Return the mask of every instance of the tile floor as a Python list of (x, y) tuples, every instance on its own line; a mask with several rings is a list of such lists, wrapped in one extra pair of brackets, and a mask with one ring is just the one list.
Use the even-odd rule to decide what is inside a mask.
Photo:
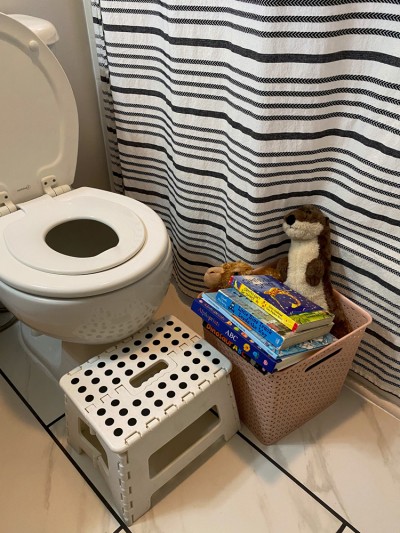
[[(339, 533), (400, 533), (400, 420), (346, 387), (335, 404), (275, 445), (263, 446), (245, 427), (227, 443), (193, 466), (191, 474), (187, 476), (149, 511), (129, 528), (123, 524), (115, 510), (107, 487), (86, 456), (76, 454), (66, 446), (63, 396), (57, 384), (40, 364), (27, 358), (21, 350), (17, 324), (0, 334), (0, 364), (2, 376), (0, 380), (0, 452), (2, 459), (0, 471), (0, 531), (11, 533), (115, 533), (124, 531), (138, 533), (243, 533)], [(172, 287), (157, 316), (172, 313), (200, 333), (201, 321), (182, 304)]]

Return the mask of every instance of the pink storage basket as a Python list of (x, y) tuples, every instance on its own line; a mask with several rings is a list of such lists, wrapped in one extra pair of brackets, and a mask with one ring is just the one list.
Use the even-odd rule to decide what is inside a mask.
[(209, 332), (204, 330), (205, 339), (222, 353), (229, 358), (233, 366), (231, 377), (241, 420), (263, 444), (272, 444), (299, 427), (334, 402), (338, 397), (364, 332), (372, 320), (369, 314), (345, 297), (339, 294), (344, 310), (352, 328), (350, 333), (306, 359), (283, 370), (270, 374), (263, 375), (256, 369)]

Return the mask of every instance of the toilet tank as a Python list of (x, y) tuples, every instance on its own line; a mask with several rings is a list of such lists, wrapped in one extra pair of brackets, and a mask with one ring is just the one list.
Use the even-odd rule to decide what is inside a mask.
[(41, 39), (46, 45), (50, 47), (58, 41), (59, 37), (56, 29), (54, 25), (50, 22), (44, 19), (39, 18), (28, 15), (20, 14), (8, 14), (9, 17), (16, 20), (27, 27)]

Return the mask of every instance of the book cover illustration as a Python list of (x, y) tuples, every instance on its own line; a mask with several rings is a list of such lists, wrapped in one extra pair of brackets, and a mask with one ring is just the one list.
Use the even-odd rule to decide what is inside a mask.
[(328, 323), (333, 321), (333, 314), (325, 310), (305, 297), (274, 278), (270, 276), (263, 275), (250, 275), (248, 276), (233, 276), (230, 281), (230, 284), (241, 293), (275, 318), (284, 324), (290, 329), (294, 331), (308, 329), (316, 326), (315, 322), (321, 322)]
[[(281, 371), (303, 360), (312, 355), (322, 348), (336, 340), (331, 334), (315, 339), (309, 350), (283, 358), (275, 366), (275, 371)], [(231, 342), (208, 323), (204, 321), (203, 323), (203, 327), (215, 336), (226, 345), (230, 346)], [(264, 375), (270, 373), (252, 359), (244, 352), (238, 354)]]
[(328, 333), (319, 337), (305, 341), (285, 350), (280, 351), (280, 358), (284, 361), (285, 359), (289, 359), (293, 356), (304, 352), (313, 353), (323, 348), (337, 340), (331, 333)]
[(285, 326), (276, 319), (262, 309), (232, 287), (227, 289), (220, 289), (216, 294), (216, 301), (232, 314), (243, 320), (247, 325), (258, 333), (274, 346), (278, 349), (283, 343), (286, 332), (287, 334), (291, 330)]
[(224, 316), (224, 319), (232, 323), (257, 344), (260, 348), (264, 350), (275, 359), (279, 356), (278, 349), (255, 331), (248, 328), (245, 322), (236, 315), (231, 312), (218, 303), (217, 298), (217, 292), (207, 292), (202, 294), (202, 298), (221, 314)]
[[(234, 343), (223, 335), (210, 324), (207, 322), (203, 321), (203, 327), (213, 335), (220, 341), (229, 347)], [(237, 352), (236, 353), (254, 367), (262, 374), (264, 375), (268, 373), (263, 367), (250, 357), (243, 351), (241, 353)]]
[[(273, 351), (273, 355), (265, 350), (249, 337), (247, 333), (208, 302), (201, 298), (196, 298), (192, 304), (192, 310), (213, 328), (212, 333), (222, 340), (234, 351), (240, 355), (249, 357), (261, 366), (264, 371), (271, 372), (292, 365), (291, 358), (294, 363), (298, 361), (300, 356), (310, 354), (336, 340), (331, 334), (328, 334), (313, 340), (297, 344), (289, 348), (280, 351), (278, 356)], [(222, 337), (229, 341), (226, 343)]]
[(242, 320), (244, 325), (249, 331), (253, 331), (260, 335), (263, 341), (270, 343), (277, 350), (287, 348), (301, 342), (324, 335), (330, 331), (332, 324), (328, 324), (301, 332), (293, 331), (271, 315), (240, 293), (235, 288), (221, 289), (216, 292), (216, 302), (231, 314)]
[(277, 349), (254, 331), (249, 331), (245, 326), (244, 322), (218, 304), (216, 297), (217, 293), (213, 292), (203, 293), (202, 298), (214, 309), (222, 315), (225, 320), (235, 325), (240, 330), (241, 334), (251, 339), (257, 346), (261, 350), (275, 359), (281, 359), (290, 357), (313, 349), (320, 348), (331, 342), (331, 340), (327, 340), (334, 336), (321, 340), (324, 335), (320, 335), (316, 338), (295, 344), (287, 348)]
[(273, 372), (278, 361), (265, 352), (251, 339), (242, 331), (217, 310), (202, 298), (195, 298), (192, 303), (191, 309), (207, 323), (211, 326), (212, 330), (209, 328), (210, 331), (224, 342), (224, 339), (228, 341), (228, 346), (240, 356), (245, 355), (255, 361), (264, 370), (268, 372)]

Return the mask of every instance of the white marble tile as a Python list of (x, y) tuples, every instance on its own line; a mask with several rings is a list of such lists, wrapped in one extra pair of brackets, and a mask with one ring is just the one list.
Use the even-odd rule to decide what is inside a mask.
[(0, 378), (0, 395), (1, 417), (0, 448), (1, 463), (0, 474), (0, 501), (1, 531), (9, 533), (20, 533), (24, 532), (35, 533), (112, 533), (118, 528), (119, 524), (91, 489), (58, 447), (9, 386), (4, 379)]
[(66, 419), (63, 417), (55, 423), (51, 425), (49, 429), (60, 444), (64, 448), (75, 463), (79, 466), (90, 481), (102, 495), (107, 502), (114, 510), (118, 514), (117, 509), (115, 505), (110, 491), (106, 482), (97, 468), (94, 467), (91, 459), (84, 453), (79, 454), (69, 446), (67, 442), (66, 425)]
[(138, 520), (131, 529), (134, 533), (143, 533), (151, 531), (167, 531), (195, 533), (209, 531), (236, 533), (247, 531), (254, 533), (277, 532), (289, 532), (293, 533), (308, 532), (320, 533), (327, 532), (336, 532), (340, 526), (340, 522), (306, 493), (239, 437), (235, 436), (231, 441), (211, 457), (205, 465), (188, 478), (144, 516)]
[[(206, 531), (220, 533), (241, 533), (248, 530), (252, 533), (276, 533), (286, 531), (292, 533), (336, 533), (342, 523), (242, 439), (236, 436), (205, 460), (196, 462), (196, 469), (157, 503), (130, 528), (134, 533), (164, 532), (185, 533), (202, 533)], [(113, 507), (114, 506), (110, 493), (104, 481), (84, 454), (80, 456), (69, 450), (73, 457)], [(65, 421), (61, 420), (51, 428), (65, 446)]]
[[(264, 447), (244, 428), (243, 432), (314, 494), (362, 533), (397, 533), (400, 528), (400, 424), (397, 419), (345, 388), (335, 404), (275, 445)], [(341, 521), (237, 435), (201, 465), (131, 527), (134, 533), (192, 533), (203, 532), (300, 533), (351, 532), (352, 528), (341, 529)], [(0, 435), (0, 449), (5, 467), (0, 470), (0, 503), (1, 529), (13, 533), (25, 530), (31, 532), (83, 533), (112, 532), (119, 526), (46, 433), (8, 392), (0, 400), (0, 413), (2, 424)], [(15, 326), (0, 334), (0, 366), (46, 423), (53, 421), (64, 411), (63, 396), (58, 385), (38, 363), (34, 363), (22, 352)], [(201, 320), (179, 298), (172, 284), (156, 317), (172, 313), (202, 335)], [(107, 486), (88, 458), (71, 453), (108, 501), (112, 502)], [(50, 429), (65, 443), (65, 420), (62, 419)], [(21, 497), (29, 500), (26, 512), (20, 513)]]
[(242, 430), (269, 455), (362, 533), (393, 533), (400, 530), (400, 425), (398, 420), (345, 387), (336, 403), (295, 431), (274, 445), (262, 446), (246, 429)]
[(0, 333), (0, 367), (17, 389), (33, 408), (40, 417), (45, 423), (49, 423), (54, 420), (64, 412), (64, 395), (56, 380), (50, 374), (40, 363), (30, 358), (23, 349), (19, 333), (19, 322), (8, 329)]

